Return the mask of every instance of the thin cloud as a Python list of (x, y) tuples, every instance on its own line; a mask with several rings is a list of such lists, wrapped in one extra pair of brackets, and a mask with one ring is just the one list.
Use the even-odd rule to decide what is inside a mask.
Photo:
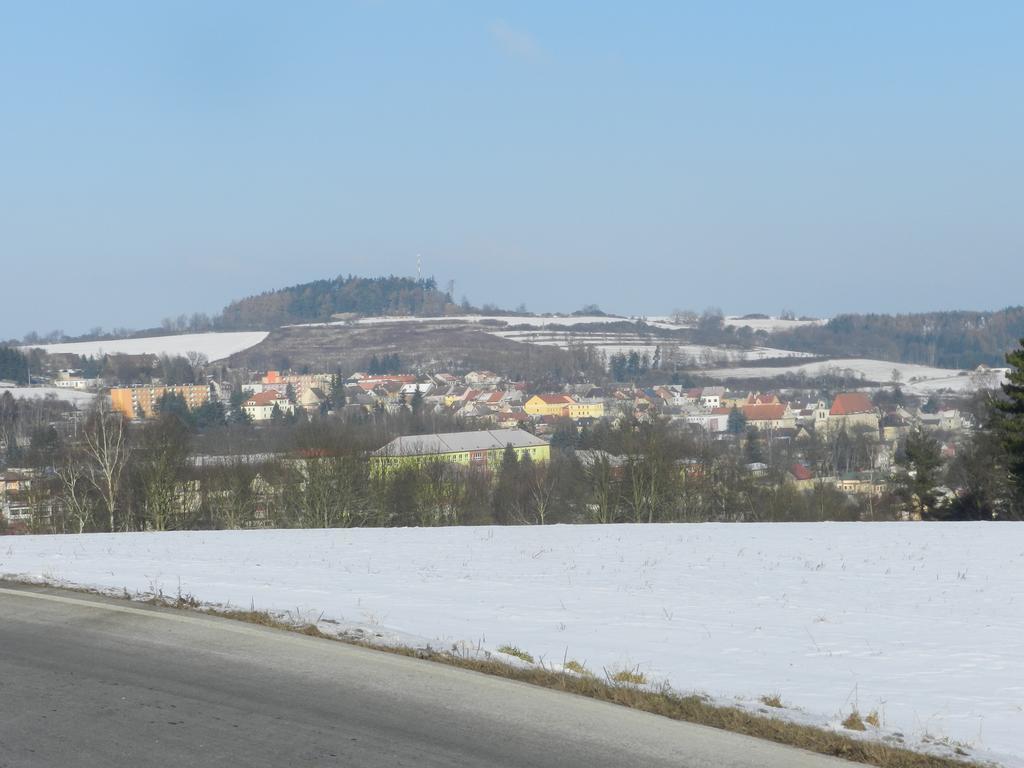
[(543, 50), (534, 37), (527, 32), (514, 27), (500, 19), (493, 22), (490, 26), (490, 33), (498, 46), (508, 57), (530, 62), (536, 62), (543, 58)]

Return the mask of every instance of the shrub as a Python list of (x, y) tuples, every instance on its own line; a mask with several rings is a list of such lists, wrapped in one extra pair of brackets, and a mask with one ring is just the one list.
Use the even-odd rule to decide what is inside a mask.
[(513, 645), (506, 644), (498, 647), (497, 651), (517, 658), (532, 665), (535, 661), (533, 656), (527, 652)]
[(609, 678), (612, 682), (620, 684), (639, 685), (643, 685), (647, 683), (646, 677), (637, 669), (624, 669), (609, 674)]
[(842, 725), (849, 730), (866, 731), (866, 727), (857, 709), (853, 709), (849, 715), (842, 721)]

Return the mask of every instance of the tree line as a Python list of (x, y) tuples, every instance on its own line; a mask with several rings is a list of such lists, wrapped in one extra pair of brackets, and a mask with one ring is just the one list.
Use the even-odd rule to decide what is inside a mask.
[(1004, 364), (1004, 355), (1024, 333), (1024, 305), (992, 312), (954, 311), (891, 315), (881, 314), (846, 314), (837, 316), (824, 325), (809, 325), (772, 335), (772, 346), (810, 352), (827, 357), (863, 357), (951, 368), (972, 368), (979, 365), (1000, 366)]

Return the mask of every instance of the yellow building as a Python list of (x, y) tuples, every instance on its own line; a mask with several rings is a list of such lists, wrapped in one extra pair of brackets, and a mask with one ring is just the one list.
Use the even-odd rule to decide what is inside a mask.
[(375, 471), (385, 471), (408, 465), (419, 465), (433, 461), (441, 461), (483, 469), (494, 469), (501, 463), (505, 449), (510, 445), (519, 459), (528, 456), (535, 462), (547, 462), (550, 458), (550, 447), (547, 442), (527, 432), (517, 429), (491, 430), (398, 437), (372, 454)]
[(595, 419), (604, 417), (604, 402), (599, 400), (577, 400), (570, 395), (560, 394), (542, 394), (531, 397), (524, 405), (524, 411), (531, 416), (567, 417), (575, 420), (584, 419)]
[(112, 388), (110, 393), (112, 408), (129, 418), (152, 418), (156, 413), (156, 406), (164, 395), (170, 393), (180, 396), (192, 411), (209, 401), (210, 389), (208, 385), (188, 385), (160, 386), (155, 385)]

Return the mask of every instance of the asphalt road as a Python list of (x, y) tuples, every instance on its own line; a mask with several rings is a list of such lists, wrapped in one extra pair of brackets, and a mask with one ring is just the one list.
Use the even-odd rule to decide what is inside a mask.
[(216, 618), (49, 589), (0, 587), (0, 768), (202, 766), (344, 766), (354, 768), (395, 768), (399, 766), (548, 766), (590, 768), (634, 766), (800, 768), (849, 764), (726, 732), (677, 722), (604, 703), (432, 663)]

